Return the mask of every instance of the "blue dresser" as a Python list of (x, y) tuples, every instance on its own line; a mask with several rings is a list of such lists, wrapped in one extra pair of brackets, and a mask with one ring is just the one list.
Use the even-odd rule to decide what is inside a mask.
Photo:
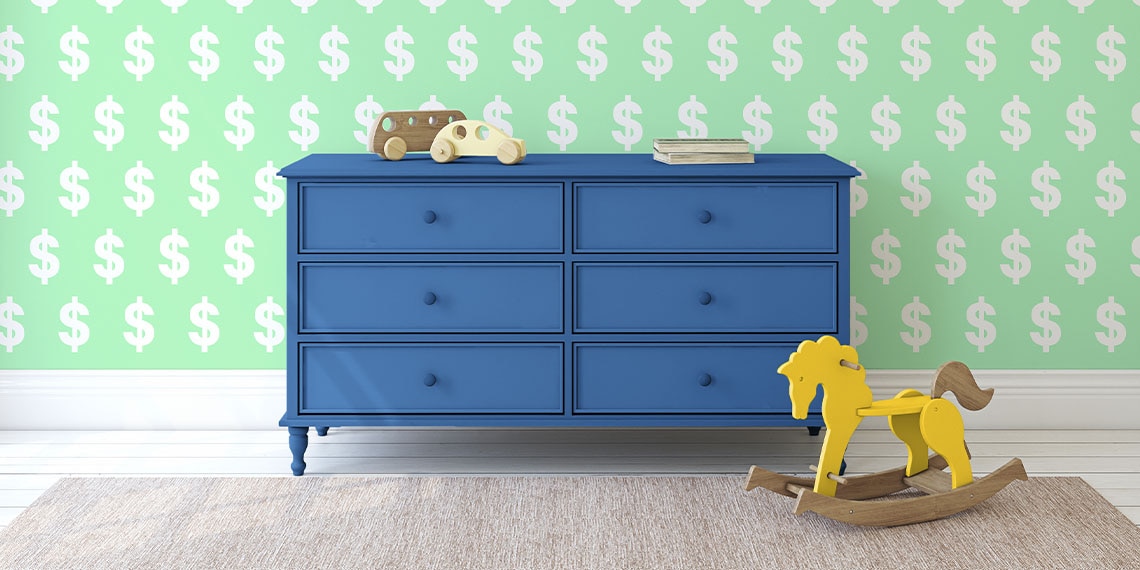
[(819, 431), (818, 407), (804, 422), (791, 419), (786, 379), (775, 372), (801, 340), (830, 334), (847, 343), (849, 328), (849, 179), (859, 171), (826, 155), (757, 155), (755, 164), (663, 165), (647, 155), (531, 154), (519, 165), (503, 166), (493, 158), (466, 158), (439, 165), (423, 154), (392, 163), (372, 154), (326, 154), (307, 156), (280, 171), (288, 180), (288, 339), (286, 411), (280, 423), (289, 428), (293, 474), (302, 475), (310, 426), (323, 436), (330, 426), (803, 426)]

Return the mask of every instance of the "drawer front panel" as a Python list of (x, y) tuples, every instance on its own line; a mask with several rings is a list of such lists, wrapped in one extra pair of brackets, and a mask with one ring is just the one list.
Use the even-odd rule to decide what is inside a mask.
[(562, 382), (562, 344), (506, 344), (484, 343), (462, 344), (343, 344), (301, 343), (299, 347), (300, 392), (300, 413), (336, 414), (425, 413), (562, 413)]
[(820, 333), (837, 332), (837, 263), (675, 264), (623, 264), (575, 263), (575, 332), (801, 332)]
[(787, 184), (694, 185), (579, 184), (574, 186), (575, 212), (575, 251), (684, 252), (800, 252), (833, 253), (838, 251), (838, 192), (835, 183)]
[(563, 271), (560, 263), (511, 264), (501, 263), (432, 264), (428, 263), (319, 263), (300, 263), (300, 332), (562, 332)]
[(771, 412), (790, 413), (787, 379), (775, 371), (798, 346), (794, 343), (774, 343), (761, 345), (701, 345), (685, 344), (600, 345), (584, 344), (575, 346), (574, 413), (756, 413)]
[(299, 248), (300, 253), (331, 252), (561, 252), (563, 239), (562, 184), (458, 184), (305, 184), (300, 187)]

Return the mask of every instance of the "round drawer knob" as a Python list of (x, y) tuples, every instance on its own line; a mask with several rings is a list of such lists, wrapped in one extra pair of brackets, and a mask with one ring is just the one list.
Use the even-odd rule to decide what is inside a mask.
[(709, 386), (712, 382), (712, 377), (709, 373), (705, 373), (699, 376), (699, 384), (702, 386)]
[(710, 211), (706, 210), (702, 210), (698, 216), (698, 221), (703, 224), (708, 224), (712, 219), (712, 215)]
[(438, 298), (433, 292), (427, 292), (424, 296), (423, 300), (424, 304), (428, 305), (432, 305), (437, 302)]
[(702, 305), (708, 305), (712, 302), (713, 298), (709, 292), (702, 292), (698, 298), (698, 302)]
[(429, 210), (425, 211), (423, 215), (423, 219), (425, 223), (430, 224), (434, 223), (438, 217), (435, 211), (429, 209)]
[(424, 385), (429, 387), (433, 386), (437, 383), (438, 379), (434, 374), (429, 373), (424, 377), (423, 381)]

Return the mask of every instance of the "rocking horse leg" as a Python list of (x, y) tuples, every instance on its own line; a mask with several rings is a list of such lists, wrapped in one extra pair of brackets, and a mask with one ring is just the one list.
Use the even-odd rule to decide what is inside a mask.
[[(920, 426), (918, 413), (892, 415), (888, 417), (888, 424), (891, 430), (907, 447), (908, 457), (906, 469), (906, 476), (912, 476), (928, 468), (928, 458), (929, 454), (927, 444), (923, 438)], [(900, 391), (894, 398), (919, 397), (924, 396), (921, 392), (911, 389)]]
[(973, 481), (970, 459), (964, 440), (964, 424), (959, 410), (950, 402), (941, 398), (935, 398), (925, 405), (920, 415), (920, 426), (921, 432), (931, 449), (945, 459), (951, 470), (951, 488), (956, 489)]
[(828, 474), (838, 474), (842, 473), (843, 460), (847, 446), (861, 418), (857, 418), (848, 429), (828, 429), (825, 435), (818, 465), (818, 470), (813, 489), (814, 493), (834, 497), (837, 489), (837, 482), (829, 478)]

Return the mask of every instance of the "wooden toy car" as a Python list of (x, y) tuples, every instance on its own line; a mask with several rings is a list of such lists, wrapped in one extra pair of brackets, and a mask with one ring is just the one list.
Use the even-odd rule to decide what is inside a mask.
[(526, 155), (525, 141), (509, 137), (505, 132), (486, 122), (475, 120), (461, 120), (445, 125), (437, 134), (430, 148), (432, 158), (438, 163), (446, 163), (463, 156), (496, 156), (502, 164), (509, 165), (519, 163)]
[(464, 114), (457, 110), (415, 110), (413, 111), (387, 111), (378, 116), (370, 127), (367, 136), (369, 152), (375, 153), (386, 159), (396, 161), (402, 159), (408, 151), (428, 151), (439, 131), (450, 123), (467, 119)]

